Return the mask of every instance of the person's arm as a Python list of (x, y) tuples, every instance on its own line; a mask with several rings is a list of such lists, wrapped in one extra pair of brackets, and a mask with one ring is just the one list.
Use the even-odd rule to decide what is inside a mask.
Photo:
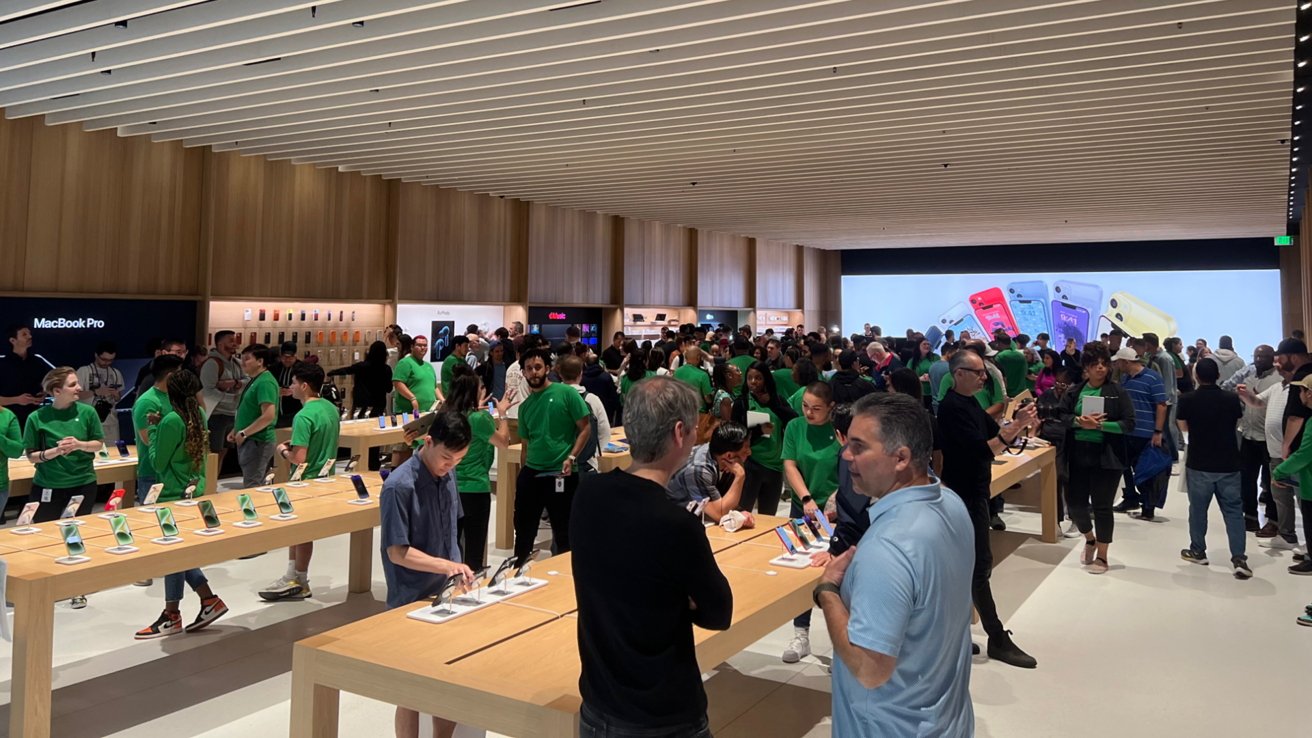
[(732, 420), (733, 404), (732, 396), (726, 396), (719, 404), (717, 416), (723, 421), (726, 422)]
[(1271, 473), (1272, 477), (1282, 479), (1296, 476), (1312, 465), (1312, 443), (1302, 443), (1300, 448), (1273, 469)]
[(433, 573), (449, 577), (460, 577), (466, 585), (472, 581), (474, 577), (473, 572), (467, 565), (428, 555), (414, 547), (406, 545), (393, 545), (386, 548), (388, 558), (394, 565), (417, 571)]
[(740, 464), (735, 464), (730, 471), (733, 477), (728, 489), (719, 499), (708, 502), (703, 511), (705, 515), (718, 523), (729, 512), (736, 509), (741, 499), (741, 495), (745, 485), (745, 472)]
[[(898, 657), (854, 644), (851, 640), (852, 616), (837, 593), (827, 591), (820, 594), (819, 600), (834, 651), (861, 685), (867, 689), (876, 689), (888, 682), (896, 668)], [(886, 569), (879, 574), (895, 579), (887, 584), (892, 590), (892, 595), (879, 603), (879, 613), (862, 614), (858, 627), (871, 620), (871, 615), (892, 614), (878, 629), (889, 634), (899, 629), (904, 634), (910, 610), (910, 592), (902, 577), (892, 577), (903, 572)], [(840, 586), (857, 548), (853, 547), (831, 561), (826, 567), (822, 581)], [(900, 648), (900, 641), (884, 648), (895, 651)]]
[(1163, 442), (1165, 427), (1167, 421), (1168, 407), (1164, 402), (1156, 404), (1155, 413), (1155, 423), (1154, 432), (1151, 442), (1153, 446), (1161, 447)]
[(1282, 446), (1283, 454), (1287, 459), (1291, 455), (1292, 447), (1292, 442), (1302, 429), (1306, 419), (1298, 416), (1291, 416), (1286, 422), (1285, 426), (1284, 439)]
[[(1267, 399), (1265, 390), (1261, 395), (1254, 395), (1250, 388), (1244, 384), (1240, 384), (1236, 386), (1235, 390), (1243, 403), (1252, 407), (1259, 408), (1265, 408), (1267, 405)], [(1277, 388), (1281, 385), (1273, 385)]]
[(16, 416), (10, 412), (2, 412), (0, 416), (0, 454), (4, 458), (0, 458), (0, 463), (5, 463), (4, 459), (12, 458), (16, 459), (22, 457), (25, 449), (22, 436)]
[[(562, 473), (567, 476), (573, 472), (573, 463), (572, 458), (578, 456), (587, 442), (591, 435), (590, 421), (586, 416), (576, 421), (576, 425), (578, 429), (574, 443), (569, 455), (566, 459), (562, 467)], [(523, 458), (527, 458), (527, 447), (525, 449)]]
[(164, 477), (169, 468), (170, 462), (184, 442), (185, 438), (185, 424), (180, 422), (171, 422), (166, 418), (158, 427), (155, 438), (153, 461), (154, 472), (157, 479)]
[(692, 622), (701, 628), (720, 631), (727, 630), (731, 624), (733, 608), (733, 594), (728, 582), (719, 568), (707, 538), (698, 523), (690, 518), (683, 549), (688, 552), (689, 559), (682, 570), (676, 573), (680, 580), (687, 582), (690, 607), (692, 611)]

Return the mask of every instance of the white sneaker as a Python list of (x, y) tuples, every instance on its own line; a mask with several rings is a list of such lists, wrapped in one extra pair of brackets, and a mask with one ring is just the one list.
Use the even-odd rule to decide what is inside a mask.
[(1080, 537), (1083, 535), (1078, 529), (1075, 523), (1072, 521), (1063, 533), (1063, 537), (1068, 539)]
[(795, 628), (795, 636), (782, 654), (782, 662), (791, 664), (799, 662), (803, 658), (811, 654), (809, 643), (809, 631), (805, 629)]
[(302, 600), (311, 596), (308, 586), (295, 578), (284, 575), (258, 593), (261, 598), (267, 601), (296, 600)]
[(1278, 535), (1272, 538), (1259, 540), (1258, 545), (1265, 548), (1276, 550), (1282, 550), (1293, 551), (1298, 549), (1298, 545), (1287, 541), (1283, 536)]

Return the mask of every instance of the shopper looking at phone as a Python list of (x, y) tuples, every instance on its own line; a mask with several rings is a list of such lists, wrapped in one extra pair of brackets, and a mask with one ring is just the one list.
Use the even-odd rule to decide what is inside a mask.
[(104, 432), (104, 442), (112, 446), (119, 438), (119, 425), (115, 407), (123, 396), (125, 381), (120, 371), (112, 365), (118, 353), (115, 343), (105, 341), (96, 346), (92, 363), (81, 367), (76, 372), (82, 390), (78, 400), (95, 408), (101, 421)]
[(234, 427), (238, 398), (245, 381), (239, 354), (239, 338), (234, 331), (222, 330), (215, 333), (215, 347), (200, 369), (200, 378), (203, 388), (205, 408), (208, 415), (210, 450), (218, 455), (218, 468), (222, 469), (228, 451), (231, 447), (230, 434)]
[(247, 384), (241, 392), (234, 421), (234, 430), (229, 431), (228, 441), (236, 444), (243, 481), (243, 488), (252, 488), (263, 485), (272, 461), (276, 437), (275, 430), (279, 405), (279, 386), (269, 368), (276, 362), (270, 350), (262, 344), (252, 344), (241, 351), (241, 368), (248, 378)]
[[(927, 414), (920, 402), (901, 394), (868, 394), (854, 405), (844, 456), (856, 491), (874, 501), (867, 513), (871, 525), (861, 543), (829, 561), (812, 597), (822, 610), (834, 648), (832, 711), (834, 736), (904, 735), (971, 736), (975, 727), (968, 685), (971, 669), (969, 588), (972, 553), (972, 520), (961, 499), (944, 488), (929, 472), (932, 442)], [(980, 410), (967, 393), (952, 401), (978, 417)]]
[[(464, 414), (442, 410), (435, 418), (416, 453), (388, 476), (379, 497), (381, 559), (387, 585), (386, 605), (394, 610), (441, 593), (450, 578), (458, 578), (460, 586), (474, 583), (475, 573), (462, 560), (457, 538), (457, 530), (460, 507), (455, 469), (466, 455), (471, 439), (470, 425)], [(400, 738), (411, 738), (419, 735), (418, 712), (398, 706), (394, 720), (395, 734)], [(455, 723), (433, 715), (433, 734), (441, 738), (451, 738), (456, 727)]]
[(0, 364), (0, 406), (8, 407), (14, 413), (21, 425), (44, 401), (43, 381), (48, 371), (56, 368), (33, 350), (33, 333), (26, 326), (12, 325), (7, 329), (8, 350)]
[[(277, 445), (276, 453), (292, 467), (305, 464), (302, 479), (312, 479), (324, 476), (331, 476), (333, 463), (337, 455), (340, 426), (340, 417), (334, 404), (323, 398), (319, 394), (325, 379), (324, 371), (316, 364), (301, 363), (294, 368), (290, 379), (292, 395), (301, 407), (293, 420), (290, 440)], [(288, 551), (287, 569), (283, 575), (257, 594), (266, 601), (297, 601), (312, 597), (309, 581), (308, 571), (313, 552), (313, 541), (291, 546)]]
[[(638, 382), (629, 392), (625, 427), (634, 464), (627, 469), (589, 476), (580, 486), (572, 518), (573, 580), (578, 606), (578, 639), (581, 668), (579, 685), (582, 702), (579, 733), (583, 738), (650, 735), (709, 738), (707, 700), (693, 642), (693, 625), (712, 630), (727, 630), (732, 617), (732, 590), (718, 567), (699, 518), (668, 502), (667, 485), (692, 452), (701, 400), (688, 385), (662, 376)], [(641, 566), (644, 575), (634, 577), (633, 566)]]
[(552, 554), (570, 551), (570, 511), (579, 476), (574, 464), (591, 436), (590, 409), (577, 390), (566, 385), (552, 382), (547, 378), (549, 355), (545, 350), (536, 348), (524, 353), (521, 363), (528, 394), (518, 409), (518, 432), (521, 439), (523, 464), (517, 479), (514, 517), (516, 558), (523, 558), (532, 551), (543, 510), (547, 510), (553, 535)]
[[(191, 487), (191, 497), (199, 497), (205, 493), (208, 424), (197, 398), (201, 391), (201, 382), (190, 372), (176, 371), (167, 380), (167, 390), (171, 411), (161, 419), (155, 435), (153, 460), (156, 478), (163, 487), (157, 501), (168, 502), (183, 499)], [(199, 567), (165, 576), (165, 608), (155, 622), (135, 634), (136, 639), (145, 640), (204, 629), (228, 611), (226, 605), (211, 589), (205, 576)], [(201, 598), (201, 608), (195, 620), (184, 628), (180, 611), (184, 581)]]

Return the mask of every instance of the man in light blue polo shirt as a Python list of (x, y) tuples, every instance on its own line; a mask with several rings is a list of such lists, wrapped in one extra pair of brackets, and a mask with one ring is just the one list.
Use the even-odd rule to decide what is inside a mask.
[(871, 524), (858, 545), (829, 562), (813, 597), (824, 613), (836, 656), (833, 666), (833, 736), (930, 736), (949, 738), (974, 735), (974, 717), (969, 692), (971, 645), (969, 636), (974, 540), (971, 518), (959, 496), (941, 486), (928, 472), (932, 445), (929, 417), (921, 404), (904, 394), (866, 395), (854, 405), (844, 458), (848, 463), (855, 490), (875, 501), (868, 511)]

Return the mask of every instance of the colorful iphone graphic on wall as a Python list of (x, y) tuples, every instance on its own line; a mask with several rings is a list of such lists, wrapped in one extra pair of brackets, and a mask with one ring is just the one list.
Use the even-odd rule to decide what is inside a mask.
[(1154, 333), (1160, 341), (1178, 333), (1178, 324), (1174, 317), (1153, 305), (1129, 293), (1117, 291), (1113, 292), (1109, 300), (1108, 307), (1103, 316), (1112, 323), (1122, 328), (1132, 336), (1141, 337), (1146, 333)]
[(1090, 315), (1086, 308), (1055, 299), (1052, 302), (1052, 320), (1055, 344), (1055, 348), (1060, 351), (1064, 349), (1068, 340), (1074, 340), (1076, 347), (1081, 349), (1087, 341)]
[(991, 338), (995, 331), (1001, 329), (1009, 336), (1014, 336), (1018, 333), (1015, 320), (1002, 293), (1001, 289), (994, 287), (976, 293), (970, 296), (969, 301), (980, 323)]
[(1047, 284), (1042, 281), (1035, 280), (1009, 283), (1007, 290), (1009, 303), (1019, 331), (1035, 338), (1041, 333), (1051, 333), (1051, 326), (1049, 320), (1049, 294)]
[(957, 341), (960, 340), (962, 331), (968, 331), (972, 337), (979, 337), (984, 335), (983, 329), (965, 302), (959, 302), (939, 317), (937, 323), (943, 331), (953, 330)]

